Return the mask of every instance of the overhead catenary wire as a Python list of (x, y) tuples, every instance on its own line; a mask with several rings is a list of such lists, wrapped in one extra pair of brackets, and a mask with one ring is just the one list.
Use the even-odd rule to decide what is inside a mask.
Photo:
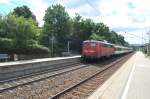
[(100, 14), (101, 14), (99, 10), (88, 0), (86, 0), (87, 4), (90, 6)]
[(125, 34), (128, 34), (139, 38), (143, 40), (147, 40), (142, 36), (142, 37), (137, 35), (131, 34), (133, 33), (125, 32)]
[[(99, 13), (101, 14), (99, 10), (90, 2), (88, 1), (90, 0), (86, 0), (89, 5), (95, 10)], [(142, 35), (142, 37), (129, 33), (127, 34), (129, 34), (136, 37), (143, 39), (141, 40), (146, 40)], [(125, 33), (127, 33), (126, 31)]]

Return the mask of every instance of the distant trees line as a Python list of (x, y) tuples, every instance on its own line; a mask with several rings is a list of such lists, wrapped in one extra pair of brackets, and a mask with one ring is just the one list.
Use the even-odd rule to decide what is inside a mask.
[(0, 19), (0, 53), (10, 53), (25, 54), (50, 54), (52, 45), (51, 41), (53, 40), (53, 53), (59, 55), (63, 52), (67, 50), (67, 43), (69, 40), (70, 44), (70, 49), (76, 53), (80, 53), (81, 51), (82, 41), (90, 39), (95, 40), (106, 40), (109, 42), (120, 45), (128, 46), (128, 43), (125, 41), (123, 36), (119, 35), (114, 31), (110, 31), (109, 27), (103, 23), (101, 22), (97, 23), (95, 22), (91, 19), (87, 19), (81, 18), (83, 17), (76, 13), (75, 17), (71, 18), (63, 6), (59, 5), (53, 5), (49, 7), (48, 7), (45, 14), (44, 19), (44, 23), (43, 27), (39, 27), (37, 20), (36, 22), (36, 17), (30, 10), (27, 6), (23, 6), (15, 8), (12, 13), (11, 11), (7, 16), (1, 16)]

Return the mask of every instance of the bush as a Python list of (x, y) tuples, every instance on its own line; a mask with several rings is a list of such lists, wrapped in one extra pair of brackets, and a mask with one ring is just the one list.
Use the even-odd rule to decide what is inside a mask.
[(12, 39), (4, 38), (0, 38), (0, 48), (11, 48), (13, 45), (13, 40)]
[(0, 53), (9, 53), (10, 51), (13, 47), (13, 40), (12, 39), (4, 38), (0, 38)]
[(29, 50), (34, 54), (48, 54), (50, 52), (48, 48), (41, 45), (35, 44), (31, 46), (27, 49), (31, 49)]
[(11, 54), (15, 53), (18, 54), (49, 54), (49, 49), (48, 48), (38, 44), (37, 41), (32, 40), (28, 41), (28, 45), (27, 45), (23, 47), (17, 47), (12, 43), (14, 43), (12, 39), (4, 38), (0, 38), (0, 53), (4, 53)]
[(17, 48), (12, 50), (13, 53), (20, 54), (29, 54), (27, 55), (31, 54), (29, 55), (34, 54), (49, 54), (49, 49), (40, 45), (35, 44), (33, 45), (31, 47), (31, 45), (27, 47), (21, 48)]
[(48, 48), (38, 44), (38, 42), (34, 40), (29, 40), (27, 44), (28, 44), (27, 47), (27, 49), (29, 49), (31, 53), (36, 54), (45, 54), (49, 53), (49, 49)]

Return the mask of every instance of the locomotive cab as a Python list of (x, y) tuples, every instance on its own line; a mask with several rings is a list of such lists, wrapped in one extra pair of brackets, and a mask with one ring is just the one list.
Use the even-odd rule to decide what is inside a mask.
[(83, 42), (82, 53), (82, 58), (86, 59), (85, 60), (89, 59), (93, 59), (92, 60), (101, 58), (105, 57), (109, 57), (113, 55), (114, 55), (114, 50), (115, 52), (114, 47), (112, 44), (105, 42), (93, 40), (88, 40)]
[(93, 58), (91, 59), (96, 58), (97, 53), (97, 49), (98, 45), (97, 47), (98, 43), (97, 42), (93, 40), (88, 40), (90, 41), (85, 41), (83, 42), (82, 53), (82, 57), (85, 58)]

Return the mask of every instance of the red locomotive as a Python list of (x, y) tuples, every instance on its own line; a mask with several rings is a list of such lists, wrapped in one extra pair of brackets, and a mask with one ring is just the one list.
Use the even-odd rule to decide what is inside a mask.
[(103, 57), (109, 57), (117, 54), (121, 54), (131, 52), (132, 50), (131, 48), (120, 46), (105, 42), (101, 41), (91, 40), (87, 40), (83, 42), (82, 53), (82, 58), (86, 60), (87, 59), (97, 59)]

